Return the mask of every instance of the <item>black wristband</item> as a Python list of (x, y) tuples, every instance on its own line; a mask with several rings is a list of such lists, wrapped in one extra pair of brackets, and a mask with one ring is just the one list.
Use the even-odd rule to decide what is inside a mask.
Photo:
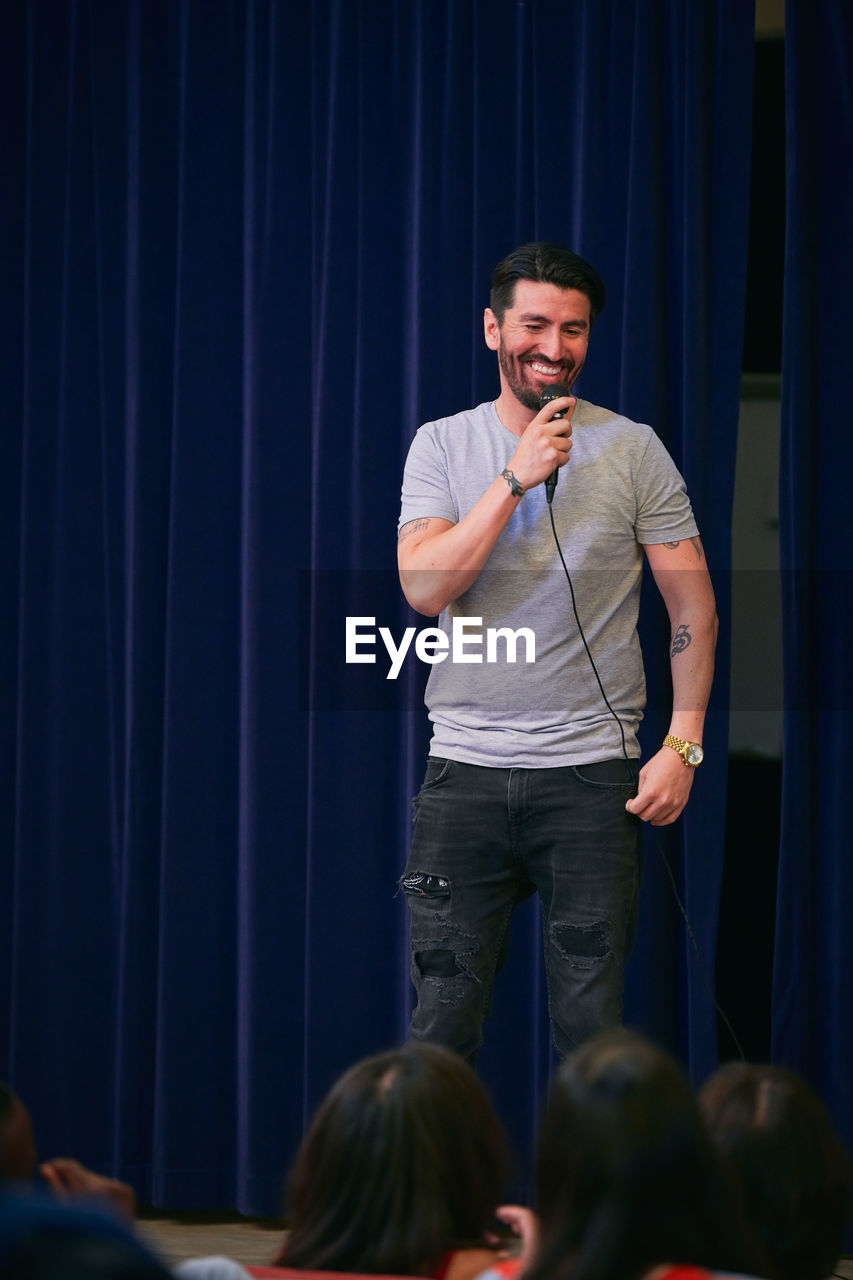
[(509, 485), (510, 491), (513, 497), (522, 497), (525, 492), (524, 488), (517, 479), (512, 471), (505, 467), (500, 476), (505, 479)]

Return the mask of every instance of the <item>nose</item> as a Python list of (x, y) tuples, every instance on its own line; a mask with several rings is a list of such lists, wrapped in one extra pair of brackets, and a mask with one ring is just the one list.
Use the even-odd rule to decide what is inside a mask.
[(556, 363), (560, 362), (563, 357), (563, 347), (562, 336), (559, 328), (555, 327), (543, 334), (539, 346), (541, 354), (550, 361)]

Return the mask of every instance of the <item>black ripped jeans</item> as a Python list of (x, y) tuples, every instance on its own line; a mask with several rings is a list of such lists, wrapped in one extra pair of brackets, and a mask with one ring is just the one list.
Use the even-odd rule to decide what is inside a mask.
[(411, 971), (418, 998), (410, 1029), (411, 1037), (443, 1043), (473, 1062), (482, 1040), (482, 1026), (489, 1013), (494, 979), (505, 954), (509, 922), (514, 906), (535, 890), (541, 899), (549, 1011), (556, 1050), (562, 1058), (591, 1034), (621, 1022), (624, 966), (635, 935), (640, 869), (640, 822), (623, 807), (635, 789), (624, 760), (544, 769), (488, 768), (430, 756), (423, 785), (413, 803), (414, 829), (410, 857), (402, 880), (411, 914)]

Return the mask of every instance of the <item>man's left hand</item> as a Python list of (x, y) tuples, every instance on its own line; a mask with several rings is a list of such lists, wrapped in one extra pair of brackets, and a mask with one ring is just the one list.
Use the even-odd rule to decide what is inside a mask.
[(656, 826), (670, 824), (679, 817), (687, 802), (693, 780), (694, 768), (685, 765), (678, 753), (669, 747), (662, 747), (639, 772), (638, 795), (626, 803), (627, 811)]

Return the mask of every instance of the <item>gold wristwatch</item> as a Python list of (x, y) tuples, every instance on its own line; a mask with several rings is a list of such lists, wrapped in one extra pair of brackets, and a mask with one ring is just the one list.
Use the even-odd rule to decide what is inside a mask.
[(686, 766), (694, 768), (703, 762), (704, 754), (701, 744), (684, 740), (668, 733), (663, 741), (663, 745), (674, 749), (682, 758)]

